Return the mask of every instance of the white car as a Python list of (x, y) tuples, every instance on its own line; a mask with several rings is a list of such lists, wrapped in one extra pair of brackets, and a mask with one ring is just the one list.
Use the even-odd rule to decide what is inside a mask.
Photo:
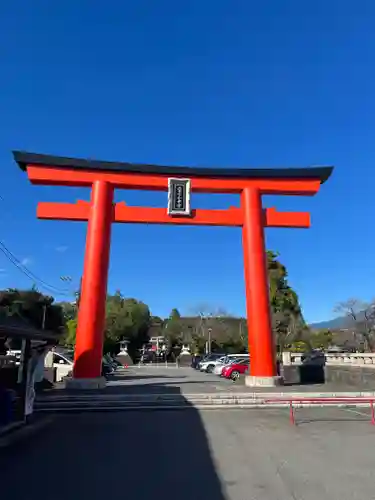
[(226, 356), (222, 356), (222, 357), (205, 361), (200, 362), (199, 368), (200, 366), (200, 371), (210, 373), (212, 373), (215, 367), (219, 364), (226, 359)]
[(73, 356), (73, 351), (60, 351), (54, 350), (56, 351), (50, 351), (52, 356), (52, 367), (56, 369), (56, 382), (62, 381), (63, 379), (71, 374), (73, 370), (73, 363), (74, 365)]
[(221, 362), (221, 363), (216, 365), (213, 371), (214, 374), (216, 375), (221, 376), (222, 372), (224, 368), (225, 367), (233, 363), (237, 362), (242, 358), (229, 358), (231, 359), (226, 359)]

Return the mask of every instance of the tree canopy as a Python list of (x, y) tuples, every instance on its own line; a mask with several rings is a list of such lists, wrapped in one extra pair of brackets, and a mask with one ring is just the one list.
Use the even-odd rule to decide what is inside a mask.
[[(333, 310), (346, 318), (344, 332), (336, 332), (335, 338), (338, 339), (349, 347), (353, 347), (361, 351), (375, 351), (375, 301), (365, 302), (356, 298), (352, 298), (339, 303)], [(349, 337), (343, 342), (343, 333), (349, 334)]]
[(270, 301), (272, 316), (272, 325), (278, 348), (281, 352), (287, 346), (298, 340), (302, 340), (307, 328), (303, 316), (297, 293), (292, 288), (288, 282), (288, 277), (286, 268), (278, 259), (278, 254), (269, 250), (267, 253), (267, 259), (269, 278), (269, 283)]
[(51, 296), (44, 295), (35, 288), (28, 290), (9, 289), (0, 291), (0, 310), (10, 316), (17, 316), (21, 318), (31, 326), (37, 329), (45, 329), (53, 332), (60, 333), (63, 328), (65, 328), (66, 320), (61, 306), (55, 303), (55, 299)]
[[(142, 302), (132, 298), (125, 298), (119, 290), (113, 295), (108, 295), (106, 302), (106, 319), (104, 337), (104, 352), (116, 352), (119, 346), (119, 342), (123, 340), (129, 340), (129, 351), (142, 347), (141, 346), (148, 341), (148, 333), (150, 326), (151, 318), (148, 306)], [(66, 315), (66, 334), (64, 338), (64, 344), (74, 347), (75, 343), (77, 323), (77, 307), (72, 317), (70, 309), (63, 308)]]

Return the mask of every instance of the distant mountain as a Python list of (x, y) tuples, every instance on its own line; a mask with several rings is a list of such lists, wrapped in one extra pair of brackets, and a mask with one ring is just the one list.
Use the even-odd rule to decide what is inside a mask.
[(313, 329), (336, 329), (345, 328), (349, 326), (350, 326), (351, 321), (349, 317), (343, 316), (345, 317), (338, 317), (331, 320), (310, 324), (309, 327)]
[[(315, 323), (310, 324), (309, 327), (313, 329), (336, 329), (349, 328), (354, 326), (355, 322), (351, 317), (347, 316), (341, 316), (343, 317), (338, 317), (331, 320)], [(364, 321), (366, 312), (365, 310), (356, 313), (357, 321)]]

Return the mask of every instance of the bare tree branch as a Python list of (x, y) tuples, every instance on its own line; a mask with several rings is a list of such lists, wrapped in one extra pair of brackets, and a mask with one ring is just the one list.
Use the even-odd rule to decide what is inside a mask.
[(362, 338), (365, 345), (365, 350), (373, 351), (375, 343), (374, 341), (375, 327), (375, 302), (373, 301), (367, 303), (355, 298), (351, 298), (346, 301), (341, 302), (335, 307), (334, 312), (344, 315), (348, 318), (348, 327), (353, 329), (354, 336), (358, 335)]

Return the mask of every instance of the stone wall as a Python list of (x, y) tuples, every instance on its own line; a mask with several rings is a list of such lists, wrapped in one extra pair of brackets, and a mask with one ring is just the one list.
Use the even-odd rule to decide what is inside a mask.
[(311, 365), (299, 365), (295, 366), (291, 365), (287, 365), (282, 367), (280, 372), (283, 378), (285, 385), (298, 385), (323, 384), (325, 381), (325, 374), (323, 366)]
[(327, 365), (325, 368), (325, 381), (339, 385), (343, 385), (355, 388), (362, 388), (375, 391), (375, 372), (374, 368), (354, 366), (331, 366)]
[(326, 365), (326, 367), (297, 365), (298, 366), (284, 366), (281, 371), (286, 385), (293, 385), (316, 384), (329, 383), (348, 388), (368, 390), (375, 390), (375, 372), (374, 368), (362, 366), (334, 366)]

